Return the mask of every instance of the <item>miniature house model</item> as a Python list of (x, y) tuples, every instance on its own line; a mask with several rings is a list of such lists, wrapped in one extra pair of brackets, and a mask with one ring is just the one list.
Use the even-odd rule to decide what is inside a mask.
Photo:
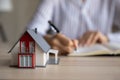
[(12, 57), (11, 64), (11, 66), (18, 66), (20, 68), (35, 68), (37, 65), (37, 67), (41, 67), (46, 66), (46, 65), (49, 60), (49, 55), (50, 53), (55, 54), (55, 62), (57, 65), (58, 59), (58, 50), (51, 49), (51, 47), (49, 45), (44, 39), (41, 35), (42, 34), (37, 33), (37, 29), (33, 30), (27, 30), (11, 49), (8, 53), (11, 53)]

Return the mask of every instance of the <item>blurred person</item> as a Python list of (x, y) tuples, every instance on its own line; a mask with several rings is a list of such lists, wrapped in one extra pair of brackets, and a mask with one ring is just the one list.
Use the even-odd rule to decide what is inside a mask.
[[(67, 54), (73, 51), (78, 45), (83, 46), (89, 46), (98, 43), (102, 44), (110, 42), (119, 42), (120, 40), (120, 38), (119, 33), (112, 33), (112, 28), (113, 24), (115, 9), (115, 0), (43, 0), (38, 7), (36, 12), (32, 20), (28, 26), (28, 28), (33, 29), (37, 28), (38, 30), (45, 38), (52, 47), (52, 48), (57, 49), (62, 53), (60, 54)], [(56, 33), (56, 35), (47, 34), (46, 32), (49, 30), (50, 26), (48, 23), (49, 20), (53, 22), (57, 27), (60, 31), (60, 33)]]

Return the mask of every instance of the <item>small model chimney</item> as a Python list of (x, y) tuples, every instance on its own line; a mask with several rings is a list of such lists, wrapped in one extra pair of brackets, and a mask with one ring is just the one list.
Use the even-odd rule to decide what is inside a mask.
[(35, 28), (35, 32), (37, 35), (37, 28)]

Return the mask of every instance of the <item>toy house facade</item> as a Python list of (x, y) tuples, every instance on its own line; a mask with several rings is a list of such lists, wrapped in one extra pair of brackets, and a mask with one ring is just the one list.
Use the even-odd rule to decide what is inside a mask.
[(58, 50), (55, 50), (51, 49), (51, 47), (49, 45), (39, 33), (38, 34), (36, 28), (35, 31), (31, 30), (27, 30), (22, 36), (10, 50), (9, 53), (11, 53), (12, 57), (11, 62), (11, 66), (18, 66), (20, 68), (35, 68), (37, 65), (37, 67), (41, 67), (46, 66), (48, 61), (49, 61), (49, 54), (51, 53), (55, 54), (55, 62), (57, 65), (58, 59)]
[(21, 37), (20, 42), (20, 43), (19, 47), (20, 45), (19, 50), (20, 50), (18, 54), (18, 67), (23, 67), (30, 68), (34, 68), (35, 66), (35, 42), (33, 38), (27, 33), (29, 32), (27, 32)]

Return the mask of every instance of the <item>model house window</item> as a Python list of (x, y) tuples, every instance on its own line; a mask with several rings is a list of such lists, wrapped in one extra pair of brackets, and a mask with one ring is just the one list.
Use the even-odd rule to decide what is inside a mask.
[(25, 42), (21, 42), (21, 53), (26, 53), (26, 47)]
[(29, 51), (30, 53), (34, 53), (35, 52), (34, 48), (35, 50), (34, 46), (34, 42), (30, 42), (29, 45)]
[(19, 58), (19, 62), (20, 60), (19, 65), (21, 67), (32, 67), (32, 56), (28, 55), (20, 55)]

